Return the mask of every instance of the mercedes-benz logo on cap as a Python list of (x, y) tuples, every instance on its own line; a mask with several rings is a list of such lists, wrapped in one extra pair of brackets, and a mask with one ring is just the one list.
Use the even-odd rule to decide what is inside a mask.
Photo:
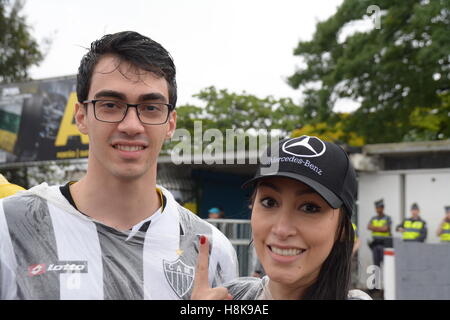
[(302, 136), (299, 138), (295, 138), (287, 140), (282, 146), (283, 152), (296, 156), (301, 157), (318, 157), (324, 154), (326, 150), (326, 147), (323, 141), (316, 137), (310, 136)]

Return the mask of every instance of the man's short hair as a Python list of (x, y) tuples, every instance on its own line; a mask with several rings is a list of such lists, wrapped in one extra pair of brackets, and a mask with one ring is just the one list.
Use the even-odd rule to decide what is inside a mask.
[(164, 78), (168, 82), (169, 99), (169, 103), (175, 107), (177, 98), (176, 69), (172, 58), (168, 51), (157, 42), (134, 31), (125, 31), (106, 35), (100, 39), (92, 42), (89, 50), (83, 57), (80, 63), (77, 78), (77, 97), (79, 102), (87, 100), (94, 68), (101, 57), (106, 54), (111, 54), (117, 56), (121, 61), (125, 61), (141, 69), (151, 72), (156, 75)]

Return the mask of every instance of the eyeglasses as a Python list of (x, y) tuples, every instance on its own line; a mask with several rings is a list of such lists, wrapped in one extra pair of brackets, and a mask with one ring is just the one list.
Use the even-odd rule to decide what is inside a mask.
[(87, 100), (82, 103), (84, 104), (93, 103), (95, 118), (99, 121), (111, 123), (120, 123), (125, 117), (129, 108), (132, 107), (136, 108), (138, 118), (143, 124), (152, 125), (159, 125), (167, 122), (170, 112), (174, 109), (173, 105), (164, 103), (157, 103), (151, 102), (147, 103), (131, 104), (119, 101), (111, 100)]

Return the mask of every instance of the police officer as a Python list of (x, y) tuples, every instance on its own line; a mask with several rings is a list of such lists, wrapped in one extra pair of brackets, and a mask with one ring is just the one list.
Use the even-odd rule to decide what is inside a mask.
[(411, 217), (403, 220), (401, 224), (396, 227), (396, 231), (401, 232), (402, 234), (402, 240), (407, 241), (424, 242), (427, 236), (427, 228), (426, 223), (420, 216), (420, 211), (419, 207), (417, 203), (413, 203), (411, 207)]
[(438, 229), (437, 234), (440, 238), (441, 243), (446, 243), (450, 244), (450, 206), (446, 206), (445, 208), (446, 214), (445, 218), (443, 220), (440, 225)]
[(374, 264), (381, 267), (381, 262), (383, 262), (384, 252), (384, 247), (392, 247), (392, 241), (391, 226), (392, 222), (391, 217), (384, 213), (384, 203), (383, 199), (374, 202), (377, 215), (371, 218), (368, 224), (367, 229), (372, 231), (372, 241), (368, 244), (372, 251), (373, 259)]

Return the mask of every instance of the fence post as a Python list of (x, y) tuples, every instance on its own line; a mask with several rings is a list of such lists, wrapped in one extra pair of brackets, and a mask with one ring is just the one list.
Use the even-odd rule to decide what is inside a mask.
[(392, 248), (384, 248), (383, 270), (384, 290), (384, 300), (395, 300), (395, 250)]

